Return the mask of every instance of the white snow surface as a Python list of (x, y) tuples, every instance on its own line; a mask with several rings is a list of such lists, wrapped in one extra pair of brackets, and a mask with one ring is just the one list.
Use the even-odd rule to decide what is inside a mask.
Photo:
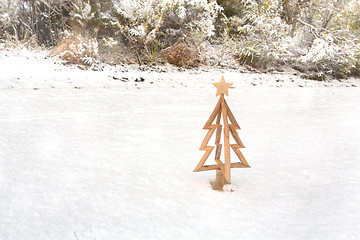
[[(56, 63), (51, 59), (42, 59), (46, 55), (1, 51), (0, 63), (0, 240), (30, 240), (49, 239), (55, 240), (122, 239), (341, 239), (358, 239), (360, 231), (360, 110), (359, 105), (360, 93), (357, 87), (345, 88), (346, 84), (358, 84), (354, 79), (347, 82), (327, 82), (328, 87), (305, 82), (291, 73), (270, 75), (245, 73), (220, 69), (206, 72), (201, 70), (180, 72), (142, 71), (125, 66), (121, 68), (107, 67), (102, 72), (86, 71)], [(222, 74), (234, 85), (226, 99), (241, 127), (239, 134), (246, 148), (242, 150), (252, 169), (232, 169), (232, 191), (219, 192), (212, 190), (210, 183), (215, 177), (215, 171), (192, 173), (204, 152), (198, 150), (206, 132), (202, 128), (216, 104), (215, 89), (210, 82), (219, 80)], [(128, 77), (130, 82), (114, 80), (113, 75), (117, 78)], [(144, 78), (145, 82), (133, 82), (140, 76)], [(277, 79), (284, 80), (283, 85), (278, 85)], [(207, 163), (212, 163), (212, 154)]]
[[(170, 65), (160, 66), (140, 66), (136, 65), (118, 66), (103, 65), (103, 71), (85, 71), (76, 66), (66, 66), (61, 62), (48, 57), (49, 53), (44, 51), (35, 52), (22, 49), (2, 49), (0, 44), (0, 89), (24, 88), (28, 89), (71, 88), (81, 89), (116, 88), (134, 89), (143, 88), (208, 88), (213, 86), (209, 82), (218, 81), (222, 75), (229, 81), (234, 83), (234, 87), (282, 87), (286, 88), (301, 87), (360, 87), (359, 79), (352, 78), (345, 80), (313, 81), (301, 78), (299, 73), (292, 70), (270, 74), (266, 74), (250, 72), (243, 69), (229, 69), (204, 67), (196, 69), (188, 69), (171, 67)], [(135, 82), (140, 80), (144, 78), (144, 82)]]

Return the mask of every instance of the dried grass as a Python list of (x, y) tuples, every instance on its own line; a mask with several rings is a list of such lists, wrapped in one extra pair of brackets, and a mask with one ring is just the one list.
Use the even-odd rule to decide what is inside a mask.
[(52, 50), (52, 55), (57, 56), (62, 59), (69, 63), (76, 64), (80, 64), (91, 65), (91, 58), (96, 57), (98, 50), (98, 44), (96, 39), (92, 38), (88, 38), (76, 33), (67, 33), (58, 43)]
[(179, 42), (167, 48), (162, 50), (160, 53), (161, 56), (165, 58), (168, 62), (177, 66), (188, 66), (193, 67), (198, 66), (200, 62), (200, 58), (199, 53), (195, 46), (192, 46), (183, 42)]

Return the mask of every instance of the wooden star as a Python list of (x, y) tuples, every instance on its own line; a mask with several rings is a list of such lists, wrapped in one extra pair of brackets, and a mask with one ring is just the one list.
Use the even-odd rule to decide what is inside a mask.
[(228, 88), (234, 83), (229, 83), (225, 82), (225, 80), (223, 76), (222, 75), (220, 82), (214, 83), (212, 84), (217, 88), (216, 95), (217, 96), (221, 94), (224, 94), (228, 96)]

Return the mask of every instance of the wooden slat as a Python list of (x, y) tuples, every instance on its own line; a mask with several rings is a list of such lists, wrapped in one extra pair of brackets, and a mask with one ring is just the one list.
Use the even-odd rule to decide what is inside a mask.
[[(205, 124), (204, 129), (209, 129), (200, 147), (200, 150), (206, 150), (206, 151), (203, 156), (194, 170), (194, 172), (199, 171), (199, 170), (204, 164), (208, 158), (214, 148), (214, 146), (207, 146), (207, 145), (213, 134), (215, 130), (220, 128), (221, 130), (220, 119), (221, 115), (220, 108), (221, 104), (219, 100), (217, 105), (214, 110), (207, 123)], [(212, 124), (212, 123), (216, 116), (218, 116), (217, 123), (218, 124)], [(218, 143), (217, 145), (217, 150), (218, 148)]]
[(238, 157), (241, 162), (242, 163), (247, 166), (250, 167), (250, 166), (241, 152), (233, 143), (231, 146), (234, 151)]
[(222, 129), (222, 125), (220, 124), (218, 124), (218, 127), (216, 131), (216, 135), (215, 144), (218, 144), (220, 142)]
[[(198, 170), (199, 171), (205, 171), (212, 170), (221, 169), (222, 165), (223, 167), (224, 165), (215, 164), (213, 165), (205, 165)], [(235, 163), (231, 163), (230, 167), (233, 168), (250, 168), (250, 166), (245, 165), (239, 162)]]
[[(223, 175), (225, 176), (225, 167), (224, 163), (220, 160), (219, 159), (215, 159), (215, 161), (219, 166), (220, 164), (220, 169)], [(216, 161), (217, 160), (219, 161)]]
[(225, 166), (221, 160), (219, 159), (215, 159), (215, 161), (218, 165), (219, 167), (220, 165), (220, 169), (223, 175), (225, 176)]
[(220, 109), (217, 116), (216, 123), (217, 125), (220, 124), (221, 116), (221, 112)]
[(216, 122), (217, 127), (218, 125), (217, 129), (215, 141), (215, 144), (218, 144), (220, 141), (221, 136), (222, 126), (220, 123), (221, 116), (222, 112), (220, 111), (219, 111)]
[(220, 112), (221, 106), (220, 107), (221, 103), (220, 98), (215, 107), (215, 108), (210, 116), (208, 120), (204, 126), (203, 129), (209, 129), (210, 126), (219, 112)]
[(215, 162), (220, 166), (224, 165), (222, 161), (219, 159), (215, 159)]
[(230, 144), (237, 148), (244, 148), (244, 146), (242, 145), (234, 144)]
[(236, 129), (240, 129), (240, 127), (237, 122), (228, 105), (226, 101), (225, 100), (224, 98), (225, 105), (227, 110), (228, 116), (231, 122), (235, 128)]
[(250, 168), (250, 166), (248, 165), (243, 164), (239, 162), (235, 163), (233, 163), (231, 164), (231, 168)]
[(205, 137), (201, 145), (199, 150), (203, 150), (207, 145), (213, 134), (216, 128), (216, 125), (211, 125), (209, 126), (210, 128)]
[(202, 166), (199, 170), (196, 171), (204, 171), (211, 170), (220, 169), (221, 166), (216, 164), (214, 165), (206, 165)]
[(239, 144), (240, 148), (245, 148), (245, 147), (240, 138), (233, 124), (229, 124), (230, 130), (230, 132), (237, 144), (238, 146)]
[(221, 155), (222, 144), (217, 143), (216, 145), (215, 160), (218, 159), (220, 159)]
[(212, 146), (208, 146), (204, 148), (206, 148), (206, 151), (196, 167), (193, 171), (195, 172), (202, 168), (207, 159), (211, 153), (214, 147)]
[(224, 145), (225, 167), (224, 175), (225, 179), (229, 182), (231, 181), (231, 177), (230, 164), (231, 164), (230, 159), (230, 152), (229, 133), (229, 127), (228, 123), (227, 110), (225, 105), (224, 94), (221, 94), (220, 101), (221, 99), (221, 109), (223, 117), (224, 131)]
[(218, 126), (216, 133), (215, 144), (216, 144), (215, 161), (217, 164), (221, 165), (221, 169), (223, 175), (225, 171), (225, 170), (223, 162), (220, 160), (222, 147), (222, 144), (220, 144), (221, 134), (222, 129), (222, 125), (220, 123), (222, 111), (219, 111), (216, 121), (216, 123)]
[(216, 176), (214, 185), (214, 190), (217, 190), (222, 191), (224, 186), (225, 185), (229, 183), (230, 182), (227, 182), (224, 176), (223, 172), (218, 169), (216, 171)]

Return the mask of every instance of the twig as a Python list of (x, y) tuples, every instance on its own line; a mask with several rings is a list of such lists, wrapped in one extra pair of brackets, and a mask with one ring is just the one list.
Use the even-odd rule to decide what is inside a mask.
[(320, 37), (318, 32), (320, 31), (324, 31), (331, 34), (331, 35), (334, 39), (338, 41), (341, 40), (349, 41), (350, 40), (345, 37), (341, 36), (336, 36), (333, 34), (330, 33), (332, 32), (324, 28), (318, 28), (310, 24), (305, 22), (302, 20), (298, 18), (296, 21), (310, 28), (310, 32), (317, 38), (319, 38)]
[(76, 239), (77, 240), (79, 240), (75, 232), (73, 232)]

